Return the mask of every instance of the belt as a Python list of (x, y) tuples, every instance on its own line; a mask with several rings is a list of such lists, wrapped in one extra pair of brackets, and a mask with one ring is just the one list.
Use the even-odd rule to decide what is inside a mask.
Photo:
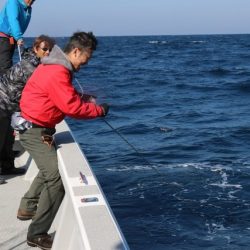
[(54, 128), (50, 128), (39, 125), (32, 123), (32, 128), (42, 128), (43, 130), (42, 129), (42, 134), (46, 134), (52, 136), (56, 131), (56, 129)]
[(2, 32), (0, 32), (0, 37), (4, 37), (9, 39), (10, 44), (13, 44), (11, 45), (15, 44), (15, 39), (13, 37), (6, 34)]
[(32, 128), (46, 128), (46, 127), (32, 123)]

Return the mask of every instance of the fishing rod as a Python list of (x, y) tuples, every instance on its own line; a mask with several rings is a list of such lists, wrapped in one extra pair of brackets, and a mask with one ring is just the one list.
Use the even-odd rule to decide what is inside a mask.
[(81, 97), (82, 98), (84, 94), (84, 91), (81, 85), (76, 77), (74, 78), (76, 82), (80, 89)]
[[(159, 170), (144, 157), (130, 142), (115, 128), (104, 118), (102, 118), (102, 121), (115, 133), (132, 149), (140, 158), (144, 160), (144, 162), (148, 165), (159, 174), (160, 174)], [(80, 89), (82, 93), (82, 95), (84, 94), (83, 89), (81, 85), (75, 76), (75, 80)]]

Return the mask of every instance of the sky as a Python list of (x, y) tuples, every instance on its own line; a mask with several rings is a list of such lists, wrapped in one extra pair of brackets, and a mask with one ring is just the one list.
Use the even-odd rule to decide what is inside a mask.
[[(24, 36), (36, 36), (42, 34), (53, 36), (68, 36), (77, 31), (91, 31), (98, 36), (140, 35), (179, 35), (202, 34), (250, 34), (250, 0), (87, 0), (37, 0), (33, 5), (33, 12), (30, 24)], [(0, 0), (0, 7), (1, 9), (6, 0)]]

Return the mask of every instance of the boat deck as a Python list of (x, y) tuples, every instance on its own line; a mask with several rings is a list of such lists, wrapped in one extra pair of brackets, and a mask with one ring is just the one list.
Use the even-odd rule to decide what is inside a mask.
[[(26, 168), (27, 170), (26, 174), (21, 176), (7, 175), (3, 175), (6, 182), (0, 185), (0, 212), (1, 210), (0, 219), (0, 250), (21, 250), (34, 249), (33, 247), (29, 247), (26, 242), (27, 233), (31, 220), (26, 221), (22, 221), (18, 220), (16, 216), (19, 205), (21, 198), (30, 187), (33, 176), (36, 172), (33, 168), (30, 173), (29, 167), (32, 165), (31, 158), (28, 153), (24, 151), (18, 140), (18, 134), (16, 140), (14, 147), (14, 150), (17, 150), (21, 152), (19, 157), (15, 158), (15, 166), (18, 168)], [(55, 230), (54, 223), (49, 232), (54, 237)]]
[[(0, 250), (20, 250), (33, 249), (26, 244), (27, 229), (31, 221), (21, 221), (16, 218), (16, 216), (19, 205), (20, 200), (23, 195), (28, 189), (30, 185), (30, 182), (24, 180), (24, 176), (4, 176), (6, 180), (5, 184), (0, 185), (0, 209), (1, 213), (0, 220)], [(23, 167), (24, 164), (20, 161), (20, 158), (16, 158), (16, 163), (15, 161), (17, 167)]]

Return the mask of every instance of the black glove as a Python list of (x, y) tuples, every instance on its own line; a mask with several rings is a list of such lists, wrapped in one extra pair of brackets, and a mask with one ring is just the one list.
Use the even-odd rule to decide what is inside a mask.
[(87, 94), (82, 94), (81, 97), (81, 99), (85, 102), (93, 103), (96, 104), (96, 99), (97, 97), (93, 95)]
[(109, 110), (109, 105), (106, 103), (100, 104), (101, 108), (102, 106), (103, 112), (103, 116), (106, 116), (108, 114)]

